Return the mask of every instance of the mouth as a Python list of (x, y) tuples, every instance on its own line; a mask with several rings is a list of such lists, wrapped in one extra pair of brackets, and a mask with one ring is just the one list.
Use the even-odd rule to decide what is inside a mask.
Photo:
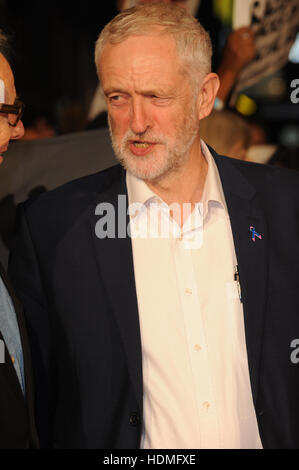
[(138, 156), (142, 156), (148, 154), (153, 148), (156, 144), (155, 142), (151, 142), (135, 140), (131, 140), (129, 144), (130, 149), (134, 155)]

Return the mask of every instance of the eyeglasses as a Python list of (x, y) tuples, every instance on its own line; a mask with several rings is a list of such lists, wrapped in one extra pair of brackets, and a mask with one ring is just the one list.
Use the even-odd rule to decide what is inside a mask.
[(17, 127), (16, 126), (20, 120), (23, 114), (25, 106), (20, 100), (16, 100), (14, 105), (10, 105), (1, 103), (0, 106), (0, 114), (6, 114), (8, 117), (8, 122), (9, 126), (13, 127)]

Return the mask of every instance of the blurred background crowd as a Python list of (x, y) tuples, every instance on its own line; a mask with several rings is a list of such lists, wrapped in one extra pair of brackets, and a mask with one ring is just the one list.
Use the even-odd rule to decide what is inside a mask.
[[(99, 87), (94, 62), (94, 44), (103, 26), (122, 9), (132, 6), (141, 0), (122, 0), (71, 2), (64, 0), (13, 2), (9, 0), (0, 0), (0, 29), (8, 36), (12, 52), (10, 60), (15, 75), (17, 92), (26, 106), (23, 118), (25, 134), (21, 142), (12, 142), (3, 166), (0, 193), (0, 257), (4, 263), (11, 235), (16, 204), (27, 197), (55, 187), (71, 179), (100, 170), (115, 163), (110, 145), (104, 98)], [(222, 79), (213, 114), (201, 122), (201, 137), (219, 153), (242, 159), (299, 169), (299, 4), (298, 0), (178, 0), (174, 2), (189, 10), (210, 33), (214, 49), (213, 69)]]

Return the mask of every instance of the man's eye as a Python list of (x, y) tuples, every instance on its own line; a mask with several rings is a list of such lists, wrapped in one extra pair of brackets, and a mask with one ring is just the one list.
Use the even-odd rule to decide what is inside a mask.
[(124, 102), (124, 97), (120, 95), (114, 95), (109, 97), (109, 101), (114, 104), (119, 104), (123, 102)]
[(155, 95), (151, 95), (151, 97), (150, 97), (155, 103), (163, 105), (163, 104), (167, 104), (169, 102), (169, 98), (167, 97), (163, 97)]

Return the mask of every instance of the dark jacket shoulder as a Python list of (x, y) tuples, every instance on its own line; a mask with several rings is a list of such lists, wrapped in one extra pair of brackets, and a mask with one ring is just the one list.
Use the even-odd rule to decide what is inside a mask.
[[(268, 165), (244, 161), (224, 156), (218, 154), (210, 148), (211, 151), (216, 161), (221, 177), (225, 173), (231, 175), (231, 170), (235, 170), (246, 179), (248, 183), (254, 187), (261, 195), (266, 193), (270, 196), (275, 196), (280, 197), (284, 195), (289, 197), (298, 199), (299, 195), (299, 172), (294, 170)], [(235, 172), (235, 178), (237, 175)]]
[(72, 204), (76, 210), (76, 212), (81, 209), (82, 205), (84, 208), (88, 202), (93, 200), (99, 192), (103, 192), (118, 183), (124, 171), (119, 164), (114, 166), (93, 174), (76, 179), (54, 189), (44, 193), (33, 199), (29, 199), (24, 203), (20, 205), (24, 207), (26, 212), (32, 213), (46, 209), (55, 211), (57, 217), (57, 212), (66, 205)]
[(108, 192), (118, 187), (121, 181), (125, 181), (125, 173), (121, 165), (116, 165), (99, 172), (73, 180), (53, 190), (43, 193), (37, 197), (26, 201), (18, 206), (17, 211), (17, 232), (18, 230), (18, 223), (22, 220), (22, 215), (26, 214), (26, 218), (31, 228), (38, 233), (41, 238), (45, 234), (47, 239), (52, 235), (56, 237), (64, 233), (79, 220), (82, 214), (86, 212), (89, 208), (94, 213), (96, 201), (99, 194)]

